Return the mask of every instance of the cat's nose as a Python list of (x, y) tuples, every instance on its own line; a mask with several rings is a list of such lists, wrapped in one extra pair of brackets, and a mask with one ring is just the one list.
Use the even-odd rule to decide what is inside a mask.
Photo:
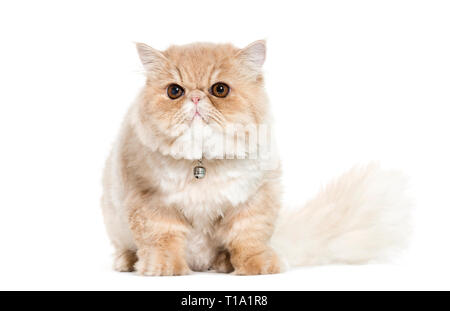
[(191, 97), (192, 102), (196, 105), (197, 105), (201, 98), (200, 97), (200, 96), (195, 95)]
[(196, 106), (203, 98), (204, 100), (205, 94), (199, 90), (194, 90), (188, 95), (188, 99), (189, 97)]

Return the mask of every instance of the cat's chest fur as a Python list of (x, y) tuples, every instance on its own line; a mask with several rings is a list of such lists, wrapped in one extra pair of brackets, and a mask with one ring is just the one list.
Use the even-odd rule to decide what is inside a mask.
[(165, 166), (163, 171), (159, 172), (159, 189), (162, 195), (162, 200), (169, 206), (174, 206), (190, 221), (192, 228), (187, 238), (186, 257), (191, 269), (201, 271), (209, 268), (219, 247), (221, 247), (220, 242), (215, 239), (215, 221), (225, 214), (228, 208), (236, 208), (247, 201), (256, 191), (260, 185), (264, 174), (259, 168), (258, 162), (254, 160), (222, 160), (227, 161), (218, 165), (204, 163), (207, 175), (202, 179), (196, 179), (193, 175), (193, 169), (195, 162), (182, 162)]
[(195, 162), (184, 161), (173, 165), (165, 165), (163, 169), (158, 173), (159, 178), (158, 187), (162, 195), (162, 199), (167, 205), (176, 207), (189, 219), (202, 219), (214, 221), (216, 217), (220, 216), (225, 209), (235, 207), (247, 201), (250, 195), (254, 193), (260, 185), (263, 175), (256, 160), (223, 160), (221, 164), (204, 162), (206, 170), (206, 176), (202, 179), (196, 179), (193, 174), (193, 169)]

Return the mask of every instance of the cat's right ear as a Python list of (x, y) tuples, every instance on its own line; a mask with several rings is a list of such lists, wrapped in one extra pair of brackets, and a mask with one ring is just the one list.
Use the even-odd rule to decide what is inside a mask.
[(136, 43), (136, 47), (141, 61), (143, 65), (147, 72), (150, 72), (159, 71), (164, 63), (167, 61), (167, 58), (159, 51), (143, 43)]

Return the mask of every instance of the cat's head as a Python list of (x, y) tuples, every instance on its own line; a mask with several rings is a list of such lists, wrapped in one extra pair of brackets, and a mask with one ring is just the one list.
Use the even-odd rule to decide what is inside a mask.
[[(266, 53), (266, 41), (257, 41), (242, 49), (237, 48), (229, 44), (196, 43), (180, 46), (172, 46), (164, 51), (159, 51), (142, 43), (137, 43), (137, 49), (146, 73), (147, 81), (138, 102), (136, 123), (141, 140), (153, 149), (180, 158), (217, 157), (220, 150), (210, 151), (222, 143), (218, 140), (225, 130), (235, 125), (257, 125), (267, 122), (267, 101), (264, 88), (262, 69)], [(198, 145), (200, 139), (201, 146)]]

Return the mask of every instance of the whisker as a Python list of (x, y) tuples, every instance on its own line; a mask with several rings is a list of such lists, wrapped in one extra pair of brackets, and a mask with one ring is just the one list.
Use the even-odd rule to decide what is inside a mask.
[(220, 127), (224, 128), (224, 124), (222, 120), (215, 115), (214, 114), (210, 114), (209, 117), (210, 118), (216, 122)]
[(183, 118), (183, 114), (180, 113), (179, 115), (178, 113), (176, 114), (172, 117), (171, 122), (172, 124), (176, 124), (180, 122), (180, 120), (184, 119)]
[(223, 126), (224, 122), (225, 124), (225, 120), (224, 118), (218, 111), (210, 109), (209, 114), (219, 125)]
[(182, 109), (178, 110), (171, 119), (171, 123), (176, 123), (174, 124), (185, 121), (187, 119), (186, 114), (187, 107)]

